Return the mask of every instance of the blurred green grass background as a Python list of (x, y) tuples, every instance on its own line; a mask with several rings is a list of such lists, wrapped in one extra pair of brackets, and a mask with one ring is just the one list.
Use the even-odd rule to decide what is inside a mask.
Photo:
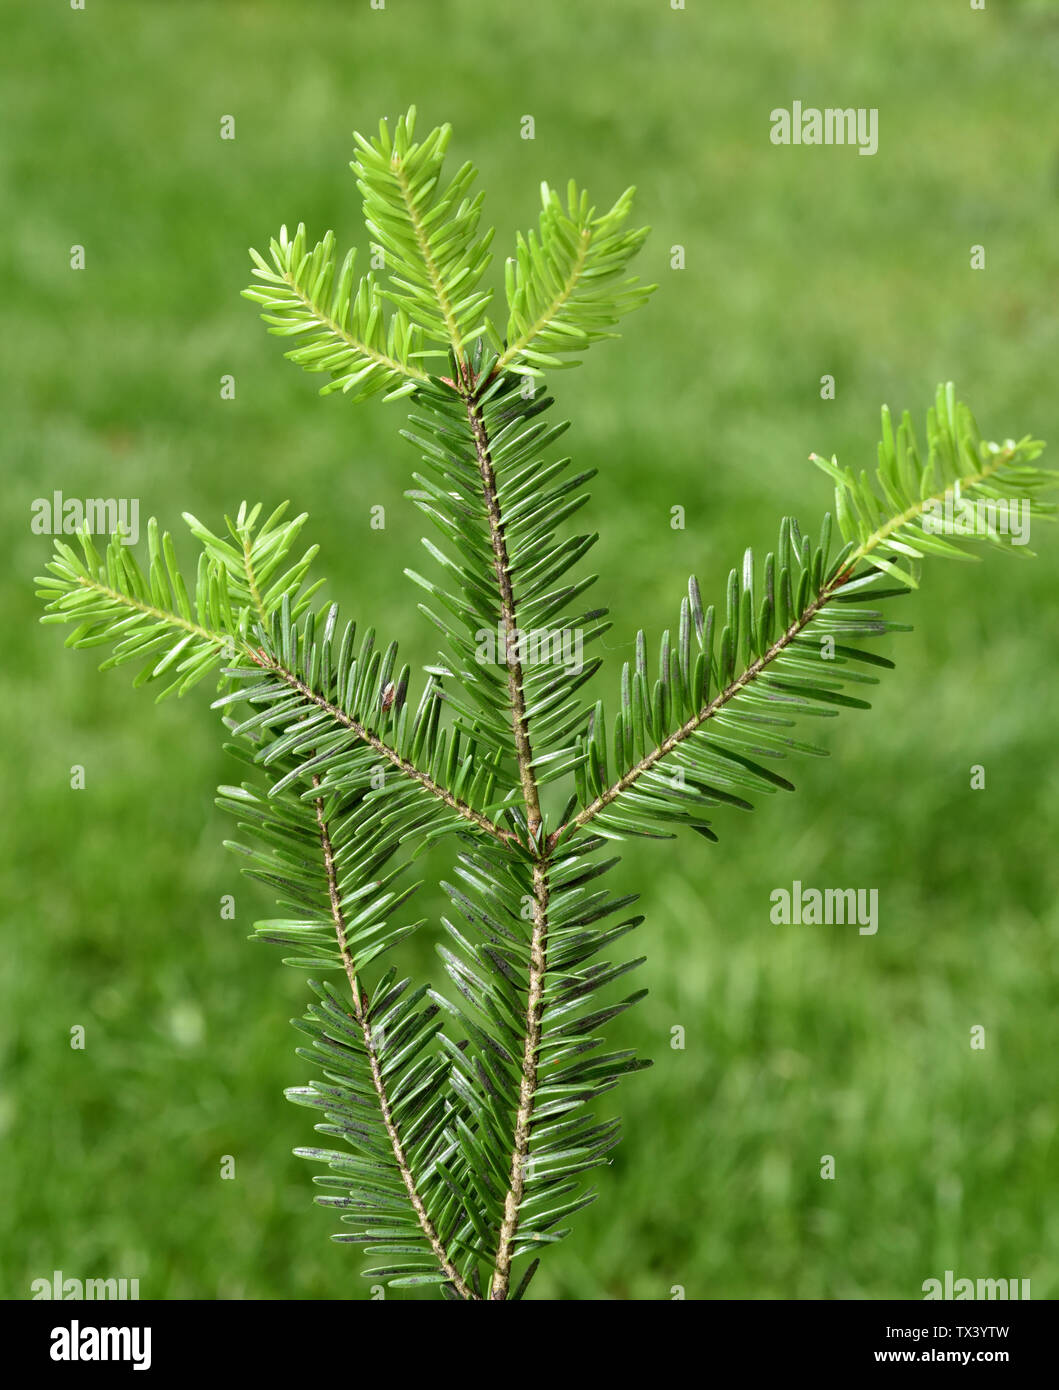
[[(64, 654), (58, 629), (39, 627), (31, 583), (50, 547), (28, 527), (36, 496), (131, 496), (177, 531), (185, 508), (212, 524), (246, 496), (307, 509), (333, 596), (428, 661), (435, 648), (402, 567), (419, 564), (420, 516), (403, 497), (416, 456), (396, 434), (404, 408), (318, 398), (242, 300), (250, 246), (297, 220), (363, 246), (349, 135), (417, 103), (422, 124), (454, 123), (453, 161), (475, 160), (497, 230), (495, 280), (516, 228), (536, 222), (538, 182), (578, 178), (602, 205), (634, 181), (640, 218), (655, 228), (638, 270), (661, 289), (617, 341), (551, 381), (578, 463), (600, 468), (593, 499), (595, 594), (612, 609), (610, 692), (640, 624), (655, 636), (674, 619), (689, 571), (715, 596), (747, 543), (766, 550), (785, 510), (816, 527), (830, 491), (805, 458), (813, 448), (870, 467), (882, 400), (923, 420), (936, 381), (954, 378), (988, 436), (1059, 438), (1056, 338), (1059, 12), (1054, 4), (764, 3), (672, 9), (666, 0), (490, 7), (468, 0), (173, 4), (89, 0), (86, 10), (3, 4), (7, 54), (0, 178), (6, 329), (1, 338), (5, 467), (3, 964), (0, 973), (1, 1296), (25, 1298), (35, 1277), (138, 1276), (143, 1298), (367, 1298), (359, 1257), (325, 1239), (338, 1223), (311, 1203), (310, 1170), (290, 1154), (312, 1122), (281, 1095), (308, 1075), (286, 1020), (303, 1010), (304, 981), (244, 937), (271, 905), (220, 847), (233, 828), (212, 806), (213, 788), (235, 777), (205, 691), (156, 709), (124, 673), (96, 676), (90, 654)], [(1034, 1298), (1059, 1294), (1057, 1172), (1055, 646), (1059, 537), (1040, 529), (1037, 562), (929, 567), (921, 594), (901, 603), (915, 633), (887, 640), (900, 669), (879, 687), (875, 709), (828, 725), (831, 758), (796, 767), (797, 795), (719, 818), (721, 844), (629, 845), (615, 890), (642, 889), (645, 1000), (611, 1035), (656, 1061), (608, 1099), (627, 1127), (597, 1202), (542, 1265), (536, 1297), (638, 1298), (911, 1298), (935, 1275), (1031, 1278)], [(771, 925), (768, 892), (793, 881), (879, 888), (879, 934)], [(770, 109), (802, 103), (879, 108), (880, 152), (771, 146)], [(433, 925), (406, 963), (433, 972)], [(421, 909), (436, 921), (442, 899), (427, 887)], [(86, 767), (86, 790), (69, 790), (70, 765)], [(970, 791), (971, 764), (986, 766), (986, 790)], [(374, 504), (387, 507), (386, 531), (368, 529)], [(72, 244), (86, 247), (86, 270), (68, 269)], [(224, 893), (236, 894), (237, 921), (219, 917)], [(820, 399), (822, 374), (836, 375), (837, 399)], [(986, 269), (969, 269), (971, 245), (986, 246)], [(970, 1050), (971, 1026), (986, 1027), (986, 1051)], [(236, 140), (219, 139), (221, 116), (235, 116)], [(535, 116), (536, 140), (519, 139), (522, 115)], [(221, 1156), (235, 1156), (236, 1180), (220, 1180)], [(672, 505), (686, 507), (686, 530), (669, 528)], [(88, 1030), (85, 1051), (68, 1046), (74, 1024)]]

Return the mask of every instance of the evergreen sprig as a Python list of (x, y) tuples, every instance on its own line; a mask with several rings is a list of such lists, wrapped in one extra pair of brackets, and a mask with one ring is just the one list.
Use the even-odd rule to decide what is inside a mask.
[[(151, 520), (143, 566), (119, 534), (101, 555), (86, 530), (77, 549), (60, 540), (40, 586), (47, 622), (74, 623), (68, 645), (110, 647), (104, 666), (137, 664), (136, 684), (161, 682), (160, 698), (215, 675), (231, 754), (247, 768), (247, 781), (220, 789), (219, 804), (238, 821), (243, 870), (275, 892), (281, 915), (255, 924), (255, 938), (282, 946), (285, 963), (310, 973), (301, 1055), (318, 1074), (286, 1094), (317, 1114), (322, 1143), (297, 1151), (326, 1170), (315, 1179), (344, 1229), (334, 1239), (361, 1245), (372, 1258), (367, 1277), (401, 1287), (435, 1283), (447, 1299), (504, 1301), (523, 1297), (544, 1250), (596, 1194), (583, 1183), (618, 1143), (618, 1123), (591, 1108), (625, 1075), (649, 1064), (630, 1051), (607, 1051), (606, 1025), (644, 995), (612, 988), (639, 964), (620, 943), (643, 919), (605, 888), (608, 842), (628, 835), (665, 836), (684, 825), (714, 840), (713, 812), (792, 784), (774, 765), (792, 753), (827, 754), (797, 726), (867, 704), (862, 694), (892, 662), (869, 648), (873, 638), (902, 629), (878, 608), (915, 588), (924, 556), (969, 558), (976, 540), (1021, 552), (1003, 510), (1022, 506), (1022, 519), (1051, 519), (1036, 440), (988, 443), (948, 385), (929, 413), (925, 459), (907, 414), (896, 431), (885, 408), (875, 480), (813, 455), (836, 489), (815, 541), (789, 516), (760, 568), (748, 549), (720, 604), (705, 609), (694, 577), (651, 667), (641, 631), (611, 718), (584, 694), (602, 659), (584, 651), (609, 628), (605, 609), (586, 605), (595, 576), (580, 567), (597, 537), (570, 529), (592, 476), (553, 451), (566, 427), (547, 418), (552, 401), (531, 378), (568, 364), (650, 294), (627, 270), (647, 231), (626, 229), (632, 190), (601, 216), (571, 183), (566, 208), (545, 184), (539, 231), (519, 238), (506, 272), (508, 319), (503, 339), (487, 318), (489, 246), (470, 164), (445, 181), (447, 125), (414, 142), (415, 109), (370, 140), (357, 136), (356, 172), (368, 234), (385, 259), (385, 277), (357, 276), (353, 251), (338, 265), (332, 232), (310, 248), (303, 226), (271, 241), (271, 263), (254, 251), (250, 297), (272, 332), (299, 340), (287, 356), (353, 397), (411, 397), (407, 436), (422, 460), (409, 495), (440, 538), (424, 540), (432, 572), (409, 571), (444, 642), (416, 700), (398, 650), (316, 600), (312, 549), (294, 549), (305, 518), (243, 505), (222, 536), (185, 517), (200, 550), (194, 593), (181, 576), (171, 538)], [(424, 922), (407, 919), (412, 858), (433, 841), (452, 846), (441, 952), (451, 996), (414, 983), (388, 960)], [(985, 521), (969, 534), (943, 534), (936, 519), (972, 507)]]
[(257, 282), (243, 292), (269, 312), (261, 314), (272, 334), (301, 339), (286, 355), (310, 372), (328, 372), (332, 378), (321, 394), (339, 390), (360, 400), (384, 390), (387, 401), (408, 394), (428, 376), (414, 361), (422, 333), (399, 308), (386, 320), (381, 293), (370, 271), (357, 282), (355, 278), (356, 252), (350, 249), (339, 268), (336, 258), (334, 233), (330, 231), (309, 251), (305, 227), (301, 223), (291, 239), (285, 225), (270, 243), (271, 267), (258, 252), (251, 250)]
[[(827, 757), (827, 750), (788, 735), (801, 718), (835, 716), (841, 708), (871, 708), (855, 691), (879, 682), (872, 669), (892, 669), (894, 663), (860, 644), (893, 631), (910, 630), (869, 605), (890, 600), (918, 587), (918, 562), (926, 555), (972, 560), (976, 541), (1024, 554), (1013, 531), (988, 522), (1018, 505), (1025, 521), (1054, 519), (1055, 508), (1037, 495), (1055, 476), (1031, 465), (1045, 446), (1029, 437), (1001, 445), (983, 441), (975, 421), (950, 384), (939, 388), (927, 421), (928, 455), (921, 462), (911, 419), (906, 412), (895, 442), (889, 411), (883, 408), (877, 485), (813, 454), (812, 460), (835, 479), (835, 511), (844, 545), (832, 556), (832, 513), (825, 513), (818, 543), (802, 535), (795, 517), (783, 518), (775, 552), (770, 552), (759, 572), (748, 548), (740, 571), (731, 570), (723, 607), (704, 609), (694, 575), (680, 609), (675, 641), (668, 630), (661, 637), (656, 677), (650, 677), (645, 634), (637, 633), (635, 662), (623, 667), (620, 700), (610, 733), (603, 703), (598, 702), (578, 745), (577, 782), (581, 810), (551, 836), (556, 845), (571, 828), (589, 825), (605, 836), (664, 834), (663, 823), (684, 824), (715, 840), (706, 811), (721, 803), (752, 809), (744, 796), (794, 788), (768, 761), (782, 760), (791, 752)], [(983, 529), (943, 541), (927, 522), (958, 502), (973, 507), (986, 502)]]
[(628, 265), (645, 241), (649, 229), (621, 230), (630, 213), (635, 189), (627, 189), (608, 212), (597, 217), (587, 195), (571, 180), (568, 186), (566, 211), (557, 193), (542, 183), (539, 231), (517, 236), (516, 256), (506, 264), (506, 286), (509, 311), (506, 342), (500, 346), (499, 368), (530, 376), (543, 376), (543, 370), (579, 365), (569, 354), (583, 351), (593, 342), (616, 335), (609, 330), (624, 314), (644, 303), (655, 286), (640, 286), (637, 277), (625, 275)]

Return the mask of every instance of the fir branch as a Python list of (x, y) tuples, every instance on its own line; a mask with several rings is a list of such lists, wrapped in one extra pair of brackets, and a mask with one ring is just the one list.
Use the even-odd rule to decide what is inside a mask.
[(257, 251), (250, 249), (256, 283), (243, 290), (243, 296), (259, 304), (270, 334), (299, 338), (299, 344), (284, 355), (310, 372), (328, 371), (332, 378), (321, 394), (339, 389), (359, 400), (384, 390), (387, 401), (406, 395), (428, 376), (411, 360), (419, 346), (419, 332), (399, 306), (387, 324), (378, 288), (370, 271), (354, 287), (355, 251), (349, 250), (340, 268), (336, 261), (334, 233), (330, 231), (309, 251), (305, 225), (300, 223), (292, 239), (284, 226), (270, 244), (271, 267)]
[[(456, 554), (442, 550), (424, 537), (423, 545), (444, 570), (440, 585), (409, 569), (405, 572), (439, 602), (439, 608), (420, 606), (445, 635), (448, 647), (435, 671), (453, 676), (463, 693), (446, 688), (445, 697), (457, 720), (490, 744), (522, 785), (512, 733), (522, 742), (523, 766), (532, 769), (537, 787), (568, 774), (576, 753), (571, 737), (583, 726), (585, 711), (578, 694), (602, 663), (583, 651), (609, 628), (604, 608), (580, 612), (573, 606), (596, 580), (594, 574), (571, 578), (568, 573), (590, 550), (596, 535), (560, 536), (557, 529), (589, 500), (580, 488), (593, 474), (592, 470), (565, 477), (570, 458), (545, 461), (541, 452), (562, 435), (567, 425), (546, 422), (551, 397), (527, 392), (520, 377), (494, 375), (491, 355), (477, 351), (467, 370), (476, 386), (464, 395), (440, 381), (417, 397), (424, 413), (412, 415), (406, 436), (419, 446), (427, 475), (414, 474), (419, 489), (408, 494)], [(533, 738), (521, 739), (532, 721)]]
[(336, 724), (350, 731), (398, 770), (464, 819), (501, 843), (518, 844), (517, 835), (498, 826), (495, 822), (460, 799), (384, 741), (358, 720), (352, 718), (305, 682), (262, 647), (252, 650), (251, 658), (256, 665), (271, 673), (310, 704), (324, 713)]
[(542, 208), (537, 234), (518, 235), (515, 258), (507, 262), (506, 282), (509, 313), (507, 336), (495, 368), (497, 374), (510, 371), (529, 376), (542, 376), (542, 368), (559, 368), (578, 365), (569, 354), (583, 351), (595, 341), (618, 336), (609, 329), (626, 313), (642, 305), (657, 286), (640, 286), (637, 277), (625, 275), (629, 264), (648, 235), (649, 229), (621, 230), (630, 212), (635, 189), (627, 189), (608, 212), (597, 216), (586, 194), (571, 180), (567, 192), (567, 207), (564, 211), (558, 195), (544, 182), (541, 187)]
[[(331, 912), (342, 962), (350, 988), (353, 1018), (360, 1029), (369, 1063), (372, 1082), (383, 1122), (401, 1178), (420, 1225), (440, 1265), (456, 1290), (465, 1299), (473, 1299), (474, 1295), (452, 1262), (421, 1197), (395, 1121), (370, 1023), (366, 1011), (366, 1002), (362, 997), (355, 966), (347, 946), (347, 928), (323, 796), (317, 796), (314, 802)], [(319, 776), (313, 774), (312, 784), (318, 791), (322, 783)]]
[(478, 321), (492, 294), (477, 288), (491, 259), (488, 250), (493, 230), (477, 237), (483, 195), (467, 200), (466, 195), (475, 176), (473, 166), (466, 162), (444, 187), (441, 182), (442, 166), (452, 131), (448, 125), (434, 129), (422, 142), (413, 142), (416, 113), (413, 106), (397, 121), (392, 137), (385, 121), (381, 123), (378, 137), (370, 141), (357, 133), (358, 156), (351, 165), (362, 193), (366, 228), (385, 253), (390, 286), (384, 295), (417, 326), (424, 339), (453, 354), (461, 367), (466, 348), (486, 330)]
[(390, 164), (397, 183), (411, 229), (431, 287), (447, 331), (449, 345), (457, 361), (462, 363), (464, 344), (459, 324), (442, 275), (432, 252), (430, 239), (426, 232), (413, 195), (413, 189), (406, 172), (404, 160), (395, 155)]
[(424, 923), (393, 925), (387, 920), (413, 895), (418, 884), (394, 891), (407, 863), (390, 863), (424, 823), (421, 808), (408, 783), (365, 784), (363, 759), (357, 773), (343, 780), (314, 769), (314, 749), (289, 749), (277, 758), (261, 758), (268, 741), (235, 728), (238, 741), (225, 750), (252, 767), (269, 763), (269, 786), (221, 787), (218, 802), (261, 847), (228, 846), (244, 857), (243, 873), (272, 887), (287, 917), (255, 923), (255, 939), (297, 948), (283, 964), (312, 971), (338, 969), (345, 974), (352, 1004), (329, 986), (308, 981), (318, 999), (294, 1026), (313, 1043), (298, 1054), (323, 1070), (327, 1079), (287, 1090), (288, 1100), (324, 1114), (318, 1132), (341, 1139), (352, 1152), (314, 1147), (295, 1150), (299, 1156), (325, 1164), (330, 1173), (315, 1182), (353, 1195), (317, 1197), (318, 1204), (342, 1210), (341, 1222), (356, 1229), (332, 1238), (362, 1245), (374, 1253), (400, 1256), (396, 1263), (366, 1270), (364, 1275), (400, 1286), (443, 1282), (456, 1298), (477, 1288), (478, 1237), (468, 1211), (465, 1176), (451, 1136), (462, 1115), (447, 1086), (451, 1065), (436, 1049), (439, 1010), (423, 985), (411, 992), (392, 966), (370, 988), (366, 968), (404, 941)]
[[(158, 697), (187, 690), (227, 660), (226, 679), (237, 686), (214, 703), (219, 708), (245, 698), (239, 683), (257, 668), (272, 672), (292, 690), (363, 741), (401, 773), (466, 820), (501, 841), (517, 843), (517, 836), (468, 804), (361, 722), (338, 708), (281, 662), (275, 653), (291, 647), (292, 625), (306, 613), (319, 583), (303, 587), (316, 547), (311, 547), (287, 570), (282, 569), (306, 516), (283, 522), (285, 503), (259, 527), (260, 504), (249, 510), (244, 502), (236, 518), (227, 520), (232, 542), (221, 539), (190, 514), (184, 514), (190, 530), (202, 544), (194, 613), (169, 535), (162, 535), (154, 518), (148, 524), (149, 569), (145, 576), (120, 535), (112, 536), (105, 558), (99, 555), (87, 530), (80, 534), (82, 557), (60, 540), (48, 575), (38, 578), (39, 595), (48, 601), (44, 622), (78, 623), (67, 645), (88, 647), (110, 642), (115, 649), (103, 668), (149, 658), (134, 682), (139, 685), (168, 673), (174, 678)], [(261, 640), (275, 621), (279, 645), (270, 651), (251, 642), (248, 633), (255, 622)]]
[[(688, 745), (692, 773), (705, 775), (692, 741), (723, 711), (769, 673), (774, 664), (791, 653), (810, 625), (838, 598), (844, 601), (885, 574), (912, 588), (918, 583), (913, 563), (927, 553), (968, 558), (952, 541), (930, 533), (923, 519), (961, 496), (966, 500), (978, 493), (1007, 502), (1040, 489), (1054, 476), (1029, 467), (1042, 446), (1029, 438), (1002, 446), (984, 443), (969, 412), (958, 406), (951, 386), (940, 388), (927, 425), (932, 450), (926, 467), (918, 461), (910, 420), (903, 421), (899, 459), (886, 411), (879, 476), (885, 502), (861, 479), (816, 455), (811, 458), (836, 480), (836, 512), (846, 545), (832, 565), (827, 556), (832, 517), (825, 517), (825, 540), (814, 554), (807, 540), (799, 547), (790, 543), (798, 528), (792, 520), (781, 531), (781, 579), (774, 583), (771, 555), (766, 563), (766, 592), (759, 615), (753, 598), (752, 559), (748, 551), (741, 593), (734, 570), (730, 576), (728, 616), (718, 660), (712, 659), (712, 609), (704, 622), (694, 580), (690, 589), (705, 659), (704, 676), (688, 677), (687, 600), (682, 617), (682, 652), (671, 651), (668, 634), (663, 638), (661, 673), (652, 709), (639, 710), (646, 697), (646, 665), (639, 660), (634, 698), (626, 694), (615, 732), (615, 749), (628, 749), (634, 722), (645, 750), (613, 780), (606, 783), (606, 728), (601, 704), (583, 746), (588, 769), (584, 784), (594, 783), (594, 795), (583, 797), (583, 808), (551, 834), (546, 847), (553, 850), (568, 833), (589, 826), (656, 772), (662, 762)], [(654, 780), (624, 822), (616, 821), (611, 829), (645, 833), (654, 812), (666, 819), (695, 821), (709, 835), (708, 823), (697, 820), (693, 803), (704, 798), (693, 787), (672, 796)], [(781, 699), (861, 705), (865, 702), (840, 695), (834, 681), (799, 674), (775, 683)], [(658, 710), (676, 704), (699, 684), (719, 686), (716, 695), (699, 705), (676, 727), (665, 732)], [(743, 784), (791, 785), (736, 753), (746, 773)], [(777, 611), (779, 592), (791, 617), (774, 641), (762, 640)], [(800, 568), (797, 605), (792, 602), (791, 562), (783, 563), (785, 550)], [(736, 675), (733, 656), (740, 640), (750, 659)], [(887, 630), (887, 625), (872, 621), (850, 628), (866, 635)], [(1054, 509), (1033, 499), (1032, 514), (1048, 520)], [(892, 664), (851, 649), (847, 656), (884, 665)], [(784, 722), (744, 713), (747, 721)], [(1004, 538), (993, 532), (985, 538), (1000, 545)], [(707, 799), (718, 788), (701, 788)], [(767, 744), (767, 737), (755, 729), (756, 738)]]
[[(134, 683), (141, 686), (166, 674), (171, 678), (157, 698), (186, 691), (229, 658), (250, 655), (245, 635), (248, 619), (238, 587), (229, 585), (225, 563), (215, 554), (205, 553), (200, 557), (193, 609), (187, 585), (181, 575), (170, 535), (161, 533), (154, 517), (148, 522), (148, 566), (145, 574), (119, 534), (112, 536), (104, 556), (99, 554), (86, 527), (79, 535), (82, 555), (58, 538), (48, 574), (38, 578), (38, 596), (47, 601), (43, 622), (77, 623), (66, 644), (75, 647), (112, 645), (112, 654), (102, 663), (101, 670), (131, 662), (143, 663)], [(265, 544), (278, 537), (279, 555), (286, 555), (300, 525), (300, 519), (272, 532), (261, 528)], [(304, 570), (300, 568), (292, 584), (292, 593), (299, 589)]]
[(574, 293), (583, 272), (592, 238), (590, 227), (581, 226), (574, 241), (575, 251), (563, 277), (554, 285), (551, 295), (537, 310), (533, 321), (525, 326), (506, 346), (497, 362), (497, 370), (502, 371), (511, 367), (522, 353), (560, 312)]
[(636, 784), (638, 780), (676, 749), (727, 705), (781, 654), (823, 608), (846, 578), (848, 570), (833, 577), (799, 616), (765, 652), (751, 663), (704, 707), (664, 739), (568, 822), (557, 828), (548, 839), (548, 848), (553, 850), (572, 828), (581, 829), (587, 826), (608, 806)]
[[(271, 331), (299, 341), (288, 357), (355, 398), (411, 396), (410, 437), (423, 454), (413, 498), (448, 548), (424, 540), (441, 582), (406, 571), (437, 603), (425, 611), (448, 639), (413, 711), (409, 667), (350, 622), (338, 632), (336, 604), (313, 610), (312, 549), (292, 550), (304, 519), (242, 506), (220, 536), (185, 514), (200, 549), (193, 602), (168, 538), (150, 521), (146, 572), (117, 535), (101, 557), (85, 530), (80, 554), (60, 540), (41, 586), (46, 621), (75, 623), (68, 645), (112, 647), (104, 666), (137, 662), (136, 684), (168, 678), (162, 696), (217, 673), (234, 755), (266, 779), (221, 789), (219, 801), (258, 846), (231, 845), (288, 915), (254, 924), (256, 938), (297, 948), (285, 965), (344, 973), (350, 998), (310, 978), (315, 999), (295, 1025), (312, 1043), (300, 1051), (326, 1078), (287, 1091), (348, 1148), (295, 1150), (326, 1167), (324, 1205), (342, 1210), (343, 1240), (396, 1259), (367, 1273), (402, 1288), (435, 1283), (450, 1300), (513, 1301), (523, 1297), (543, 1247), (566, 1236), (565, 1220), (595, 1199), (580, 1177), (609, 1160), (620, 1122), (590, 1113), (593, 1102), (646, 1062), (630, 1051), (604, 1052), (602, 1030), (646, 991), (609, 1003), (599, 995), (644, 961), (599, 958), (643, 920), (623, 915), (636, 895), (612, 896), (599, 881), (618, 861), (599, 857), (606, 840), (685, 824), (714, 839), (705, 810), (792, 784), (757, 759), (826, 751), (787, 735), (795, 719), (867, 704), (852, 693), (893, 662), (844, 639), (871, 639), (900, 627), (860, 604), (908, 593), (924, 555), (969, 558), (969, 546), (928, 524), (928, 513), (968, 499), (994, 507), (1028, 498), (1033, 518), (1055, 514), (1037, 496), (1055, 477), (1031, 466), (1042, 446), (1030, 439), (988, 445), (950, 387), (940, 388), (928, 421), (929, 458), (921, 460), (907, 414), (896, 432), (885, 410), (876, 481), (812, 455), (835, 484), (835, 519), (844, 544), (832, 558), (830, 512), (816, 547), (788, 517), (760, 573), (750, 551), (730, 577), (715, 652), (714, 618), (691, 579), (674, 641), (664, 632), (653, 684), (641, 631), (609, 734), (602, 700), (590, 712), (581, 701), (601, 659), (582, 660), (582, 644), (606, 632), (605, 609), (578, 610), (595, 575), (572, 575), (596, 536), (560, 532), (587, 499), (581, 475), (547, 453), (566, 426), (545, 423), (550, 397), (533, 398), (523, 378), (567, 365), (649, 295), (627, 269), (647, 230), (625, 231), (632, 189), (600, 217), (572, 183), (566, 205), (544, 184), (539, 231), (520, 238), (506, 272), (508, 318), (503, 339), (485, 317), (491, 231), (479, 232), (482, 198), (469, 163), (443, 183), (448, 125), (413, 143), (415, 108), (371, 141), (358, 135), (354, 164), (369, 234), (386, 259), (385, 289), (369, 273), (357, 280), (353, 252), (338, 265), (332, 233), (310, 248), (303, 226), (271, 242), (272, 265), (253, 251), (254, 299)], [(457, 1003), (388, 969), (370, 985), (367, 970), (423, 925), (393, 918), (417, 886), (396, 886), (413, 852), (445, 834), (458, 844), (441, 954)], [(541, 804), (547, 782), (574, 783), (551, 834)], [(551, 660), (521, 650), (523, 628), (548, 636)], [(505, 635), (496, 661), (478, 650), (498, 630)], [(1005, 546), (1003, 528), (988, 522), (983, 540)], [(427, 358), (444, 358), (448, 377), (426, 372)], [(576, 671), (565, 660), (567, 638), (577, 641)], [(831, 639), (826, 667), (816, 637)]]

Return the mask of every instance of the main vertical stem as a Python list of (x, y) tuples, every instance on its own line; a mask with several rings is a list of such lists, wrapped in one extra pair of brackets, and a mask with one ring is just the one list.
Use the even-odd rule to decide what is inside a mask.
[(491, 1301), (504, 1301), (508, 1296), (513, 1255), (519, 1215), (525, 1185), (534, 1105), (538, 1082), (538, 1052), (541, 1040), (545, 977), (547, 970), (549, 887), (548, 878), (550, 864), (548, 859), (536, 859), (533, 869), (534, 913), (530, 949), (526, 1018), (518, 1108), (516, 1114), (511, 1167), (490, 1292)]
[[(501, 607), (501, 619), (508, 641), (517, 630), (517, 617), (504, 528), (487, 431), (479, 407), (468, 391), (463, 396), (475, 444), (476, 457), (482, 481)], [(519, 658), (505, 650), (509, 697), (517, 759), (530, 839), (535, 842), (541, 824), (541, 814), (523, 685), (523, 671)]]
[(533, 912), (519, 1096), (515, 1119), (510, 1170), (489, 1295), (490, 1301), (505, 1301), (509, 1295), (512, 1264), (525, 1183), (538, 1078), (538, 1054), (541, 1038), (548, 945), (549, 859), (539, 851), (542, 821), (538, 784), (534, 769), (521, 661), (508, 645), (518, 628), (511, 568), (487, 427), (474, 393), (473, 373), (465, 362), (457, 369), (457, 379), (472, 432), (486, 509), (504, 632), (511, 720), (533, 865)]

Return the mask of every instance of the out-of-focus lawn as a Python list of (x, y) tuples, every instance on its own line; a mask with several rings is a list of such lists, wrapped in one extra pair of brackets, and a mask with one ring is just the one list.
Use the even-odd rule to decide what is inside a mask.
[[(1059, 438), (1056, 384), (1059, 160), (1054, 121), (1059, 15), (1051, 4), (911, 5), (905, 0), (671, 7), (664, 0), (488, 6), (466, 0), (422, 3), (88, 3), (6, 7), (0, 184), (5, 326), (2, 355), (5, 557), (3, 964), (0, 973), (1, 1296), (23, 1298), (37, 1276), (138, 1276), (142, 1297), (367, 1297), (357, 1255), (326, 1240), (334, 1218), (311, 1205), (310, 1172), (289, 1153), (312, 1132), (281, 1090), (306, 1078), (287, 1019), (303, 1009), (304, 981), (244, 939), (269, 899), (236, 875), (211, 789), (233, 777), (205, 691), (160, 708), (38, 624), (31, 582), (50, 546), (28, 527), (34, 497), (131, 496), (176, 529), (182, 509), (214, 522), (246, 496), (307, 509), (335, 597), (428, 660), (433, 638), (401, 569), (417, 562), (420, 516), (402, 496), (416, 457), (396, 434), (403, 408), (318, 398), (241, 299), (249, 247), (298, 219), (362, 244), (349, 134), (417, 102), (422, 124), (454, 123), (453, 158), (479, 164), (500, 264), (516, 228), (535, 221), (539, 180), (578, 177), (601, 204), (633, 181), (653, 233), (639, 269), (661, 289), (623, 336), (552, 382), (579, 463), (596, 466), (597, 595), (613, 609), (610, 692), (638, 624), (654, 634), (673, 621), (689, 570), (714, 594), (748, 542), (766, 549), (785, 510), (816, 524), (830, 492), (805, 459), (812, 448), (869, 467), (881, 401), (923, 417), (936, 381), (954, 378), (988, 434)], [(611, 1035), (657, 1060), (609, 1099), (628, 1128), (596, 1203), (544, 1263), (535, 1295), (575, 1298), (764, 1297), (916, 1297), (929, 1276), (1030, 1277), (1034, 1298), (1059, 1295), (1057, 1171), (1056, 619), (1059, 536), (1040, 528), (1038, 562), (931, 567), (903, 614), (916, 630), (887, 644), (900, 669), (880, 686), (875, 710), (828, 726), (832, 757), (797, 767), (798, 794), (719, 819), (722, 842), (629, 846), (617, 887), (643, 890), (646, 999)], [(769, 110), (793, 102), (879, 108), (880, 153), (771, 146)], [(792, 882), (879, 888), (879, 934), (772, 925), (768, 894)], [(408, 965), (433, 971), (431, 928)], [(369, 507), (382, 503), (388, 529), (369, 530)], [(237, 895), (237, 921), (219, 917), (224, 893)], [(986, 766), (986, 790), (970, 791), (971, 765)], [(85, 246), (86, 270), (68, 269), (71, 245)], [(837, 399), (820, 399), (822, 374), (836, 375)], [(86, 768), (86, 789), (69, 790), (71, 765)], [(219, 139), (221, 116), (235, 116), (236, 140)], [(536, 140), (519, 139), (522, 115), (535, 116)], [(969, 269), (973, 244), (986, 247), (986, 269)], [(820, 1180), (822, 1155), (835, 1156), (836, 1180)], [(672, 505), (686, 507), (686, 530), (670, 529)]]

